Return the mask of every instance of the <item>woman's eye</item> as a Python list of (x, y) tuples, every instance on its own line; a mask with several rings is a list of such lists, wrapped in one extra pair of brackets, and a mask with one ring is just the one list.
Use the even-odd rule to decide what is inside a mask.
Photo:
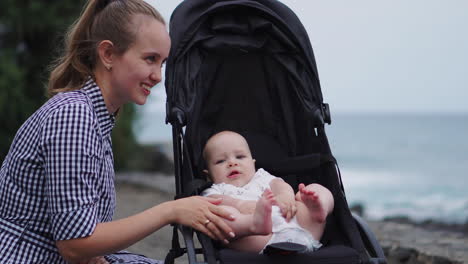
[(149, 56), (144, 59), (152, 63), (156, 61), (156, 57), (154, 56)]

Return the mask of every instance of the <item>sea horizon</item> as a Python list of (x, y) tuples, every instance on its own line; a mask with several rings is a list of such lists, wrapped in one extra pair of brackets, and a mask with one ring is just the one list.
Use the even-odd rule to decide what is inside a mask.
[[(468, 139), (468, 113), (384, 113), (351, 113), (337, 113), (332, 116), (332, 124), (325, 127), (332, 151), (338, 162), (349, 205), (359, 204), (364, 205), (366, 216), (371, 219), (379, 220), (389, 217), (408, 217), (414, 221), (422, 221), (430, 219), (448, 223), (464, 223), (468, 221), (468, 186), (464, 182), (468, 175)], [(144, 126), (139, 128), (138, 141), (143, 144), (157, 144), (165, 148), (164, 152), (171, 152), (172, 142), (171, 126), (157, 121), (157, 116), (164, 117), (163, 113), (151, 115), (152, 122), (145, 122)]]

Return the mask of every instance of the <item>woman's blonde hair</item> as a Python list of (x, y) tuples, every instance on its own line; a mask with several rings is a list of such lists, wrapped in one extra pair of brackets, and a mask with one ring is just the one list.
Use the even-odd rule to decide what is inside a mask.
[(165, 25), (165, 21), (158, 11), (149, 4), (143, 0), (88, 0), (79, 18), (72, 24), (65, 37), (65, 45), (63, 54), (55, 62), (51, 67), (51, 71), (48, 86), (48, 94), (51, 96), (60, 92), (80, 89), (83, 84), (89, 76), (94, 77), (93, 71), (96, 65), (97, 59), (97, 45), (104, 40), (110, 40), (114, 45), (118, 54), (123, 54), (136, 39), (136, 28), (132, 28), (132, 17), (137, 14), (141, 14), (151, 16)]

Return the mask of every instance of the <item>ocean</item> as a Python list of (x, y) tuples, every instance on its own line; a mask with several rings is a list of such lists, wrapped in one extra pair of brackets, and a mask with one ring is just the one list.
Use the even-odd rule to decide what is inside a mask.
[(357, 114), (343, 115), (334, 116), (332, 125), (328, 127), (327, 133), (332, 150), (338, 161), (349, 205), (362, 202), (366, 209), (366, 216), (375, 219), (394, 216), (407, 216), (416, 221), (431, 219), (452, 223), (465, 223), (468, 219), (468, 115), (432, 114), (373, 114)]
[[(333, 153), (337, 159), (349, 205), (360, 204), (364, 205), (366, 218), (378, 220), (387, 217), (406, 216), (415, 221), (431, 219), (451, 223), (466, 223), (468, 219), (468, 114), (337, 114), (332, 116), (332, 124), (325, 128)], [(144, 112), (137, 125), (139, 141), (143, 143), (167, 142), (171, 140), (171, 127), (164, 124), (164, 114), (158, 112)]]

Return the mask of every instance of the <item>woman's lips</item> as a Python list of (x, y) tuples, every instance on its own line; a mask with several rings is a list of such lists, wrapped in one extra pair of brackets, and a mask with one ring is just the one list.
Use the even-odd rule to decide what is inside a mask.
[(153, 86), (151, 86), (146, 83), (142, 83), (141, 86), (142, 89), (144, 94), (147, 96), (151, 93), (151, 87)]
[(143, 92), (146, 96), (150, 95), (151, 91), (149, 89), (143, 88)]

